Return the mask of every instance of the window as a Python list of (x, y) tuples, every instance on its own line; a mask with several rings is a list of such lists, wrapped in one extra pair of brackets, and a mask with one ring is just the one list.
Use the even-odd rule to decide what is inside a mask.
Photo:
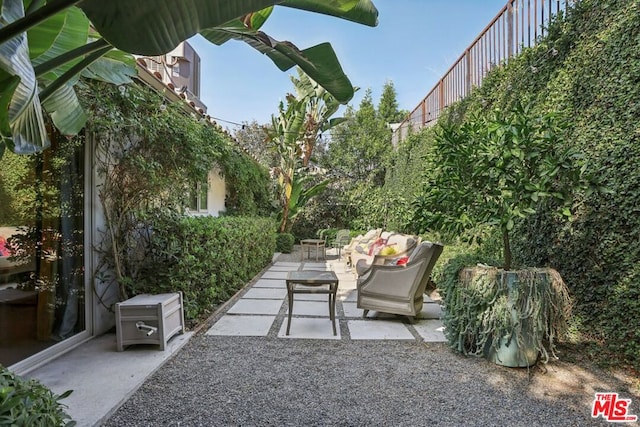
[(204, 182), (205, 183), (196, 183), (194, 190), (190, 195), (189, 209), (194, 212), (207, 212), (208, 208), (207, 204), (208, 196), (208, 183)]
[(182, 62), (178, 60), (171, 68), (172, 70), (172, 76), (175, 77), (181, 77), (182, 67)]

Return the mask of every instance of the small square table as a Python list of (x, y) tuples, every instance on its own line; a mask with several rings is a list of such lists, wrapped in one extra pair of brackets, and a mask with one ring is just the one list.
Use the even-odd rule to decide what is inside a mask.
[[(333, 336), (337, 335), (335, 316), (335, 311), (336, 297), (338, 285), (338, 279), (334, 271), (328, 271), (302, 270), (304, 271), (290, 271), (286, 279), (288, 302), (288, 319), (286, 335), (289, 335), (293, 308), (294, 294), (329, 294), (329, 313), (333, 328)], [(297, 285), (306, 286), (302, 288)]]
[(326, 251), (325, 253), (326, 248), (324, 239), (304, 239), (300, 241), (301, 249), (301, 261), (305, 260), (304, 259), (304, 252), (305, 246), (307, 249), (307, 258), (310, 259), (310, 253), (311, 247), (315, 247), (315, 260), (318, 261), (319, 250), (322, 250), (323, 258), (326, 259)]

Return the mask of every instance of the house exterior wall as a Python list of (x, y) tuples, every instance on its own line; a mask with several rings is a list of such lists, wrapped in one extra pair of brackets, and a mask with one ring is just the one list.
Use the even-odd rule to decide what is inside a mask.
[(191, 211), (188, 213), (192, 216), (210, 216), (217, 217), (226, 210), (225, 202), (226, 194), (226, 183), (224, 177), (219, 169), (216, 168), (209, 172), (207, 183), (208, 184), (207, 201), (207, 210)]
[[(104, 183), (104, 179), (98, 173), (99, 154), (95, 148), (95, 139), (87, 133), (84, 154), (84, 266), (84, 294), (85, 330), (21, 361), (9, 367), (15, 372), (23, 375), (54, 359), (91, 338), (106, 333), (114, 327), (115, 323), (114, 305), (119, 302), (118, 287), (116, 283), (105, 283), (98, 278), (101, 272), (113, 276), (109, 271), (97, 271), (101, 264), (101, 256), (98, 250), (106, 229), (106, 218), (99, 196), (99, 190)], [(146, 61), (147, 67), (140, 66), (139, 79), (155, 91), (164, 92), (169, 102), (185, 102), (185, 110), (202, 113), (206, 107), (195, 97), (199, 104), (195, 104), (189, 97), (200, 91), (200, 59), (195, 51), (186, 43), (173, 53), (188, 59), (178, 59), (180, 77), (189, 81), (185, 97), (175, 90), (167, 93), (166, 89), (173, 89), (167, 83), (158, 78), (163, 62)], [(195, 214), (217, 216), (225, 210), (226, 184), (220, 169), (214, 168), (210, 172), (208, 178), (207, 211)]]
[(101, 336), (115, 325), (114, 313), (111, 309), (115, 303), (119, 302), (118, 286), (109, 285), (98, 279), (98, 269), (100, 265), (100, 255), (95, 248), (99, 247), (103, 237), (99, 230), (106, 230), (106, 220), (104, 210), (100, 201), (98, 191), (104, 183), (104, 179), (98, 174), (97, 161), (94, 138), (87, 136), (87, 145), (90, 155), (91, 169), (92, 173), (88, 175), (87, 192), (86, 196), (90, 203), (90, 210), (87, 214), (91, 222), (89, 230), (91, 243), (91, 256), (86, 258), (91, 260), (91, 265), (86, 266), (88, 271), (92, 272), (90, 276), (91, 286), (95, 291), (91, 291), (91, 297), (88, 301), (91, 306), (92, 325), (91, 336)]

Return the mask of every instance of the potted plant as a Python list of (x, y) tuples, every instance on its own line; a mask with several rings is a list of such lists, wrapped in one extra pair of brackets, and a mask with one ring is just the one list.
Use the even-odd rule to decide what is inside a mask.
[(483, 355), (505, 366), (531, 366), (541, 354), (545, 362), (554, 350), (556, 338), (566, 332), (570, 308), (569, 293), (558, 272), (550, 268), (524, 268), (512, 270), (510, 235), (517, 221), (535, 213), (544, 202), (559, 217), (569, 217), (574, 192), (586, 188), (581, 156), (563, 140), (567, 124), (554, 113), (533, 115), (531, 109), (518, 104), (509, 112), (496, 111), (489, 115), (472, 117), (461, 124), (441, 124), (435, 139), (436, 163), (441, 166), (427, 178), (428, 190), (422, 198), (416, 221), (426, 228), (458, 235), (470, 229), (486, 226), (499, 227), (504, 263), (500, 268), (481, 264), (466, 267), (457, 265), (454, 278), (442, 286), (446, 333), (451, 346), (466, 354)]

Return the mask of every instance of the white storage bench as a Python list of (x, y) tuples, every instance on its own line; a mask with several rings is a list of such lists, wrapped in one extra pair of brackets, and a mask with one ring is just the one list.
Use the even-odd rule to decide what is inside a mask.
[(117, 350), (122, 352), (125, 346), (136, 344), (159, 344), (160, 350), (164, 350), (169, 339), (179, 333), (185, 331), (182, 293), (168, 293), (153, 295), (147, 294), (139, 295), (125, 301), (116, 304), (116, 322)]

